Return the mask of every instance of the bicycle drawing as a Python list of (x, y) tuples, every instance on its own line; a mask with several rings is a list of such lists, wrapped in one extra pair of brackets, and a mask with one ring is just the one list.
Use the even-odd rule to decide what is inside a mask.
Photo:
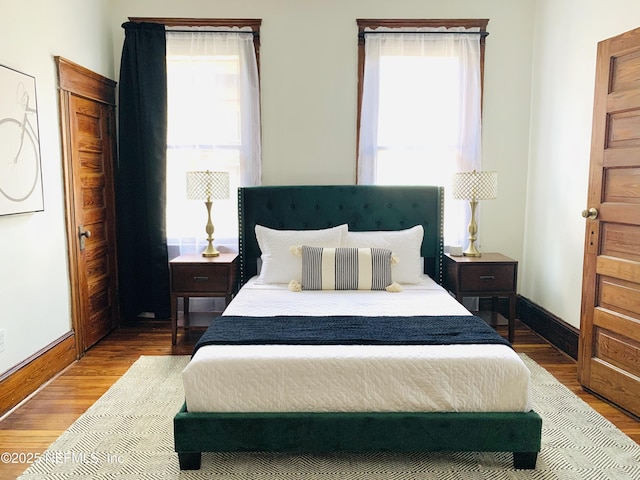
[(42, 188), (40, 166), (40, 151), (37, 118), (37, 109), (35, 105), (35, 79), (5, 67), (0, 70), (0, 95), (12, 88), (14, 94), (0, 100), (0, 214), (18, 213), (42, 210)]

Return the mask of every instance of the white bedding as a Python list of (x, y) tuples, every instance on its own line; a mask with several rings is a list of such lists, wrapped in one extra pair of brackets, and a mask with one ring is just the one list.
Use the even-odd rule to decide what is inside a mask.
[[(390, 346), (374, 345), (331, 346), (327, 345), (214, 345), (200, 348), (182, 374), (188, 411), (195, 412), (403, 411), (407, 412), (452, 411), (460, 412), (503, 411), (527, 411), (531, 410), (530, 372), (516, 353), (505, 345)], [(432, 280), (425, 276), (423, 284), (403, 285), (403, 292), (394, 293), (375, 291), (318, 291), (290, 292), (285, 285), (260, 285), (251, 280), (240, 290), (223, 315), (245, 315), (265, 317), (277, 315), (470, 315), (468, 311)]]

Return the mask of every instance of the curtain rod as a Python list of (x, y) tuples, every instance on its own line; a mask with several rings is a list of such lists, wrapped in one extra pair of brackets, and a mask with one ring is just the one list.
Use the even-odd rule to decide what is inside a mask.
[(365, 35), (372, 34), (413, 34), (417, 33), (422, 34), (451, 34), (474, 35), (480, 35), (481, 37), (485, 37), (489, 35), (489, 32), (483, 31), (478, 31), (474, 32), (468, 31), (457, 32), (449, 31), (384, 31), (373, 30), (369, 31), (358, 32), (358, 38), (364, 38)]
[(165, 32), (190, 33), (241, 33), (252, 34), (255, 39), (255, 37), (260, 38), (260, 33), (256, 31), (228, 30), (217, 30), (187, 29), (177, 29), (172, 28), (168, 29), (165, 29)]

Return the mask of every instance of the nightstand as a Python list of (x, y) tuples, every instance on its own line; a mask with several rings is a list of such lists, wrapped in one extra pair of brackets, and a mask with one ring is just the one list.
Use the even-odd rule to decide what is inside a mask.
[(172, 344), (176, 344), (178, 323), (177, 300), (179, 296), (184, 298), (184, 327), (189, 329), (189, 297), (225, 297), (226, 305), (230, 302), (237, 288), (238, 255), (234, 253), (222, 253), (216, 257), (204, 257), (200, 254), (184, 255), (175, 258), (170, 261), (171, 307)]
[(517, 273), (518, 262), (499, 253), (482, 253), (481, 257), (452, 256), (445, 253), (444, 260), (444, 287), (453, 293), (458, 301), (462, 302), (464, 296), (492, 297), (492, 312), (496, 311), (496, 302), (498, 297), (509, 297), (508, 340), (513, 343), (516, 309)]

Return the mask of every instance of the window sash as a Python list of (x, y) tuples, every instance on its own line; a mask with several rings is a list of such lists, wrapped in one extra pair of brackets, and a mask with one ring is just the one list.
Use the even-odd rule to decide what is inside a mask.
[[(196, 86), (209, 89), (212, 85), (216, 93), (207, 97), (199, 96), (186, 87), (173, 98), (169, 85), (169, 113), (185, 115), (187, 119), (177, 124), (170, 122), (167, 143), (167, 238), (171, 257), (185, 253), (198, 253), (207, 246), (205, 227), (207, 216), (204, 201), (188, 200), (186, 196), (186, 171), (198, 170), (228, 171), (230, 175), (230, 199), (213, 200), (211, 214), (215, 229), (214, 234), (216, 247), (220, 250), (237, 251), (238, 221), (236, 191), (239, 186), (259, 184), (260, 174), (259, 159), (260, 155), (259, 100), (259, 82), (242, 72), (250, 71), (252, 61), (246, 48), (247, 32), (240, 33), (242, 49), (238, 52), (231, 46), (233, 42), (226, 43), (222, 40), (240, 32), (209, 33), (209, 37), (220, 37), (214, 53), (201, 53), (195, 57), (196, 74), (177, 73), (185, 80), (187, 75), (192, 75)], [(167, 53), (168, 75), (174, 78), (179, 65), (192, 59), (190, 40), (185, 37), (200, 33), (201, 29), (183, 30), (169, 30), (167, 36), (173, 37), (174, 43)], [(252, 34), (256, 73), (259, 47), (259, 31)], [(245, 167), (255, 166), (257, 157), (257, 171), (247, 172)], [(196, 104), (195, 113), (188, 109)], [(222, 112), (219, 116), (208, 112)], [(249, 102), (244, 101), (249, 97), (255, 99)], [(182, 22), (166, 22), (175, 25)], [(217, 27), (224, 27), (218, 22)]]

